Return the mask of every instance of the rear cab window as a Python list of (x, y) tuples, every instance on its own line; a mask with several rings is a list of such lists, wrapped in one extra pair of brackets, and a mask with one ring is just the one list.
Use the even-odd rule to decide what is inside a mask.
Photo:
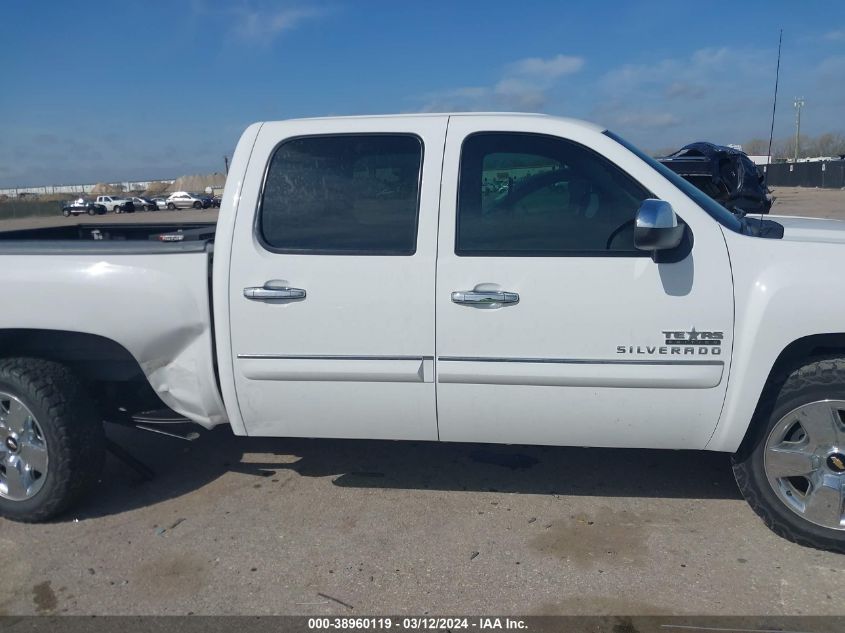
[(413, 255), (416, 251), (423, 146), (420, 138), (410, 134), (351, 134), (301, 137), (284, 141), (273, 152), (267, 171), (259, 207), (256, 230), (259, 240), (268, 251), (281, 253), (353, 255)]

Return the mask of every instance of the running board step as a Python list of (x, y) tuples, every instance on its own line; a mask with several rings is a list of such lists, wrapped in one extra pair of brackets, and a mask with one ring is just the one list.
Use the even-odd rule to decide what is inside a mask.
[[(157, 410), (145, 411), (133, 414), (131, 417), (131, 425), (138, 429), (171, 437), (188, 441), (193, 441), (199, 438), (199, 433), (192, 431), (186, 433), (178, 432), (167, 427), (174, 425), (192, 424), (191, 420), (169, 409), (166, 408)], [(163, 427), (167, 428), (165, 431)]]
[(192, 421), (169, 409), (164, 409), (152, 410), (135, 413), (131, 415), (132, 422), (136, 424), (148, 424), (152, 425), (163, 424), (182, 424), (191, 422)]
[(199, 438), (200, 434), (196, 431), (192, 431), (184, 434), (173, 432), (168, 430), (166, 431), (154, 426), (149, 426), (142, 424), (135, 423), (134, 427), (138, 429), (166, 436), (187, 441), (193, 441)]

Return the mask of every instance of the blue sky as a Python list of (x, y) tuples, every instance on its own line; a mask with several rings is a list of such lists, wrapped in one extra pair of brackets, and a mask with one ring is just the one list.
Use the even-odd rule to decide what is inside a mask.
[(629, 2), (618, 0), (599, 2), (342, 1), (89, 0), (85, 2), (4, 1), (0, 6), (0, 66), (4, 85), (0, 94), (0, 187), (159, 178), (223, 170), (223, 155), (231, 153), (243, 128), (252, 121), (306, 116), (448, 110), (528, 110), (575, 116), (606, 125), (647, 149), (667, 148), (699, 139), (727, 143), (768, 136), (778, 30), (785, 28), (776, 137), (786, 137), (793, 131), (792, 97), (805, 96), (802, 132), (845, 132), (845, 2)]

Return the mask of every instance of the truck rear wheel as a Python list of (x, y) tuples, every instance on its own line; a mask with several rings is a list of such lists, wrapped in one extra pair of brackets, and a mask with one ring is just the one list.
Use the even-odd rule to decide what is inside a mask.
[(105, 454), (105, 437), (102, 423), (82, 384), (67, 367), (51, 361), (27, 358), (0, 359), (0, 515), (16, 521), (34, 522), (47, 520), (63, 512), (91, 488), (100, 474)]
[(748, 436), (733, 458), (733, 469), (739, 487), (749, 504), (775, 533), (801, 545), (845, 553), (845, 358), (828, 358), (809, 363), (791, 372), (780, 389), (766, 395), (760, 405)]

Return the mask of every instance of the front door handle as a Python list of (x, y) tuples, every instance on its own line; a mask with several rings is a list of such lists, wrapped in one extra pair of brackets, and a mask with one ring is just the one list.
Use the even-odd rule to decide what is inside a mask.
[(267, 282), (263, 287), (246, 287), (243, 291), (244, 297), (253, 300), (299, 300), (306, 298), (306, 292), (304, 289), (296, 288), (280, 285), (276, 285), (271, 282)]
[(454, 303), (480, 306), (502, 304), (514, 304), (519, 302), (519, 294), (514, 292), (472, 290), (470, 291), (456, 291), (451, 293), (451, 298)]

